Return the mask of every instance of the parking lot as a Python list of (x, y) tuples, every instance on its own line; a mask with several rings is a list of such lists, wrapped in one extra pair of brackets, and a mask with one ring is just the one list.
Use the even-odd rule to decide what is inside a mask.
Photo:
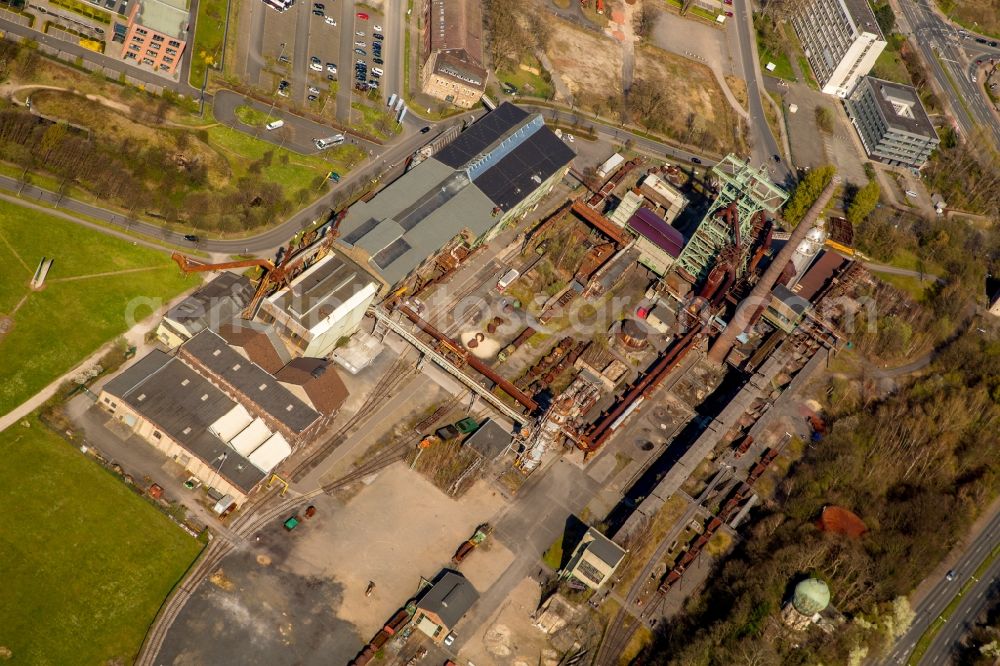
[[(286, 11), (280, 12), (260, 3), (255, 3), (240, 24), (250, 34), (240, 51), (247, 83), (286, 100), (291, 107), (332, 115), (336, 109), (336, 89), (341, 88), (340, 103), (350, 107), (350, 91), (363, 80), (366, 88), (371, 81), (378, 85), (373, 68), (384, 69), (385, 45), (372, 34), (384, 35), (382, 14), (367, 6), (356, 11), (354, 3), (348, 0), (336, 3), (332, 0), (310, 0), (296, 3)], [(368, 89), (356, 91), (366, 95)]]

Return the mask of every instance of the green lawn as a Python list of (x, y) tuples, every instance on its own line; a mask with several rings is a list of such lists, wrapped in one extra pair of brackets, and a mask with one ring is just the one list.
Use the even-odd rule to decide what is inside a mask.
[[(551, 82), (544, 77), (522, 69), (518, 68), (513, 71), (497, 71), (497, 78), (503, 82), (515, 86), (519, 96), (539, 97), (545, 99), (550, 99), (554, 91)], [(533, 58), (523, 63), (543, 71), (539, 62)]]
[[(763, 74), (777, 77), (785, 80), (795, 82), (796, 78), (787, 54), (783, 52), (770, 52), (758, 37), (758, 51), (760, 64)], [(769, 62), (774, 63), (775, 67), (774, 71), (769, 71), (765, 68)]]
[[(13, 326), (0, 341), (0, 414), (8, 412), (104, 344), (128, 329), (127, 317), (130, 310), (145, 299), (168, 299), (196, 283), (195, 278), (185, 278), (165, 254), (131, 244), (48, 214), (0, 201), (0, 258), (5, 268), (0, 274), (0, 310), (9, 315), (24, 297), (24, 302), (13, 315)], [(34, 293), (28, 286), (36, 266), (43, 255), (55, 259), (44, 288)], [(62, 282), (66, 278), (137, 269), (147, 270)], [(148, 305), (134, 309), (137, 320), (148, 316), (152, 310)]]
[(352, 107), (359, 114), (351, 114), (355, 119), (352, 125), (367, 133), (382, 139), (388, 138), (399, 132), (399, 126), (395, 121), (394, 114), (385, 110), (380, 106), (374, 107), (362, 102), (353, 102)]
[[(312, 179), (318, 175), (325, 177), (330, 170), (338, 171), (342, 176), (364, 158), (363, 150), (352, 144), (347, 144), (325, 151), (320, 155), (301, 155), (283, 148), (278, 148), (268, 143), (222, 125), (208, 129), (210, 145), (219, 150), (229, 161), (234, 173), (239, 176), (246, 174), (249, 164), (259, 159), (268, 151), (274, 151), (271, 164), (263, 168), (261, 174), (268, 180), (282, 185), (287, 193), (310, 186)], [(282, 154), (288, 158), (286, 163), (282, 164)]]
[(15, 425), (0, 434), (0, 476), (6, 480), (0, 490), (0, 568), (3, 574), (3, 601), (0, 605), (0, 644), (11, 650), (14, 664), (86, 664), (131, 663), (159, 606), (199, 553), (201, 545), (125, 485), (45, 428), (34, 416), (27, 427)]
[(912, 79), (906, 66), (900, 54), (900, 50), (905, 40), (899, 34), (893, 34), (887, 39), (888, 44), (879, 56), (873, 69), (873, 75), (880, 78), (907, 85), (912, 85)]
[(235, 109), (234, 113), (236, 117), (242, 124), (254, 127), (262, 127), (273, 119), (267, 112), (260, 111), (249, 105), (240, 105)]
[(227, 6), (226, 0), (202, 0), (199, 4), (194, 41), (190, 46), (192, 50), (189, 81), (192, 86), (200, 90), (203, 83), (206, 69), (209, 64), (214, 64), (221, 60), (224, 37)]

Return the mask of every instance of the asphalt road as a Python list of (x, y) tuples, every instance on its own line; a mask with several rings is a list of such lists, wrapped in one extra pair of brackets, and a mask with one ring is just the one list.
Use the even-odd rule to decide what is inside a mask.
[[(931, 624), (952, 601), (980, 564), (1000, 541), (1000, 512), (997, 512), (981, 531), (970, 540), (964, 551), (953, 566), (954, 580), (949, 581), (944, 576), (915, 608), (916, 617), (908, 632), (897, 641), (895, 648), (882, 663), (886, 665), (904, 664), (920, 638)], [(968, 625), (986, 602), (987, 590), (1000, 578), (1000, 558), (998, 558), (964, 595), (957, 609), (939, 632), (931, 646), (924, 655), (920, 663), (934, 665), (945, 662), (954, 644), (964, 633)]]
[[(122, 60), (86, 49), (76, 44), (55, 38), (25, 26), (20, 25), (0, 17), (0, 28), (3, 32), (33, 40), (37, 42), (80, 57), (148, 84), (163, 87), (184, 94), (197, 97), (198, 91), (192, 88), (187, 84), (186, 77), (177, 82), (149, 71), (138, 68), (127, 64)], [(186, 70), (183, 63), (182, 71)]]
[(768, 165), (777, 185), (790, 186), (794, 181), (793, 174), (783, 159), (775, 165), (773, 155), (783, 155), (767, 122), (763, 104), (762, 95), (766, 95), (755, 49), (755, 40), (749, 2), (735, 2), (731, 7), (734, 12), (740, 52), (740, 57), (748, 90), (750, 120), (749, 125), (751, 150), (753, 162), (758, 165)]
[(902, 13), (899, 27), (910, 34), (929, 66), (940, 87), (944, 91), (955, 118), (966, 137), (970, 138), (977, 125), (987, 128), (995, 143), (1000, 146), (1000, 124), (993, 115), (980, 85), (971, 82), (967, 69), (968, 58), (965, 52), (972, 52), (974, 58), (987, 53), (997, 53), (996, 49), (979, 44), (972, 39), (961, 39), (958, 28), (950, 24), (936, 13), (927, 0), (911, 1), (902, 0), (898, 3)]
[[(298, 116), (278, 107), (247, 98), (236, 92), (221, 89), (215, 94), (214, 113), (217, 120), (233, 128), (279, 146), (283, 146), (303, 154), (314, 154), (319, 152), (313, 143), (313, 139), (330, 136), (337, 132), (326, 125)], [(285, 126), (277, 130), (254, 129), (240, 123), (235, 115), (235, 109), (242, 105), (248, 105), (275, 118), (285, 120)], [(359, 145), (367, 151), (381, 150), (381, 145), (351, 136), (350, 141)]]

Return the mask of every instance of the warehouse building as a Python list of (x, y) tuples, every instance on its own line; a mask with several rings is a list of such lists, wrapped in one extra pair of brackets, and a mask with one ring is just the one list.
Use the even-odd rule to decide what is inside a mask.
[(349, 337), (358, 330), (367, 309), (371, 305), (379, 291), (379, 285), (369, 272), (343, 255), (331, 252), (299, 275), (287, 286), (261, 302), (257, 315), (259, 321), (271, 325), (293, 356), (322, 357), (329, 355), (340, 341)]
[(792, 24), (801, 42), (810, 65), (824, 93), (844, 98), (852, 91), (861, 77), (866, 76), (887, 44), (867, 0), (807, 0), (792, 17)]
[(685, 243), (683, 234), (649, 209), (641, 206), (629, 220), (625, 227), (637, 236), (635, 247), (639, 252), (638, 262), (658, 275), (663, 276), (681, 253)]
[(483, 22), (480, 0), (427, 0), (423, 27), (423, 46), (424, 62), (422, 67), (421, 86), (424, 93), (462, 108), (470, 108), (478, 102), (486, 88), (487, 72), (483, 64), (482, 30)]
[(214, 332), (206, 329), (181, 346), (175, 356), (156, 349), (106, 384), (97, 399), (101, 407), (221, 495), (229, 495), (240, 505), (261, 481), (294, 450), (315, 436), (332, 419), (348, 396), (347, 389), (329, 361), (315, 358), (295, 358), (274, 373), (269, 373)]
[(845, 102), (845, 106), (869, 157), (894, 166), (903, 166), (919, 169), (925, 164), (930, 155), (940, 142), (935, 129), (919, 99), (917, 92), (913, 87), (870, 77), (864, 77)]
[(223, 272), (167, 311), (156, 332), (158, 339), (169, 349), (175, 348), (206, 328), (215, 330), (235, 317), (246, 307), (253, 295), (254, 290), (249, 280), (244, 276), (233, 273)]
[(479, 594), (470, 582), (459, 572), (446, 569), (440, 572), (431, 585), (418, 600), (414, 621), (416, 628), (440, 644), (458, 622), (479, 598)]
[(457, 238), (471, 247), (487, 241), (526, 213), (565, 175), (574, 156), (573, 151), (545, 126), (540, 114), (531, 114), (512, 104), (505, 103), (478, 121), (448, 145), (391, 184), (372, 199), (352, 206), (341, 224), (339, 241), (358, 262), (364, 262), (388, 285), (396, 285)]

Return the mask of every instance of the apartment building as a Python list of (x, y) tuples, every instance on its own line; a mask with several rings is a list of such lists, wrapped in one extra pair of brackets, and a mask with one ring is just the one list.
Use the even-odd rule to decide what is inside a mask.
[(903, 166), (920, 169), (940, 142), (935, 129), (920, 101), (916, 90), (912, 87), (870, 77), (863, 78), (845, 102), (846, 110), (859, 135), (869, 157), (894, 166)]
[(808, 0), (792, 18), (792, 24), (801, 42), (812, 69), (824, 93), (846, 98), (854, 88), (860, 78), (868, 74), (887, 43), (866, 0)]
[(140, 0), (132, 3), (128, 15), (121, 58), (135, 63), (147, 68), (172, 76), (177, 72), (186, 43), (189, 20), (189, 14), (184, 0)]

